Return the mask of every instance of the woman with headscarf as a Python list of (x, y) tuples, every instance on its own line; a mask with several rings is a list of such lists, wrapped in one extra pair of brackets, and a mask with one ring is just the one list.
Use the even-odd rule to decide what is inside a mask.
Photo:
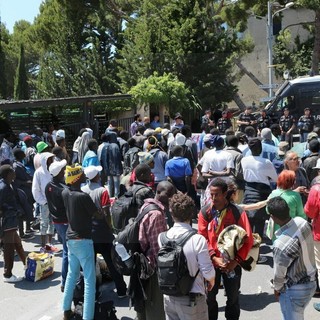
[(84, 157), (86, 153), (89, 149), (88, 147), (88, 143), (90, 139), (90, 133), (88, 132), (84, 129), (86, 131), (83, 131), (80, 137), (78, 147), (78, 162), (81, 163), (82, 163)]

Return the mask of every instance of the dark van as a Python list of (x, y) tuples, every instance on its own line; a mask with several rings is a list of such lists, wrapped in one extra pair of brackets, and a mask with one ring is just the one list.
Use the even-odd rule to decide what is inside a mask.
[(272, 119), (273, 123), (278, 123), (280, 117), (283, 113), (283, 108), (288, 107), (290, 111), (290, 114), (294, 116), (297, 121), (304, 113), (304, 108), (309, 107), (312, 115), (314, 115), (316, 122), (316, 126), (320, 126), (320, 76), (315, 76), (311, 77), (310, 76), (306, 77), (300, 77), (293, 80), (289, 80), (284, 83), (279, 89), (276, 93), (274, 98), (266, 107), (267, 113)]

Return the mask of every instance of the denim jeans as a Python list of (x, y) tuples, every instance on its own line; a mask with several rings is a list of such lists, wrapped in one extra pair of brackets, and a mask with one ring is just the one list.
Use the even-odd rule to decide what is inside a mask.
[(54, 228), (51, 216), (49, 211), (48, 204), (43, 204), (45, 205), (40, 205), (40, 234), (43, 235), (53, 235), (54, 233)]
[(61, 284), (64, 288), (66, 280), (68, 271), (68, 249), (66, 239), (66, 233), (68, 226), (68, 224), (60, 224), (58, 223), (54, 225), (57, 232), (61, 239), (63, 247), (62, 260), (62, 272), (61, 270), (62, 276), (62, 280)]
[(95, 298), (95, 286), (96, 278), (94, 256), (93, 241), (90, 239), (80, 239), (76, 240), (67, 240), (69, 265), (68, 270), (63, 299), (63, 311), (71, 310), (72, 299), (75, 286), (80, 274), (80, 265), (82, 269), (84, 277), (84, 293), (83, 316), (83, 320), (94, 320)]
[(300, 143), (307, 142), (307, 137), (309, 133), (310, 132), (302, 132), (304, 133), (300, 133)]
[(307, 283), (294, 285), (289, 288), (283, 293), (281, 293), (279, 299), (283, 320), (304, 320), (304, 311), (306, 307), (310, 301), (315, 291), (316, 287), (316, 282), (312, 281)]
[(112, 197), (118, 197), (120, 189), (120, 176), (109, 176), (107, 177), (108, 181), (108, 186), (109, 196)]

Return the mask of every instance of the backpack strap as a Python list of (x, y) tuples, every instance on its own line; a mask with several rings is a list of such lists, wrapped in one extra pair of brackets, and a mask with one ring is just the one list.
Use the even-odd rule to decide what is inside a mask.
[(231, 208), (234, 218), (236, 222), (237, 224), (243, 211), (243, 209), (239, 206), (235, 204), (231, 203), (229, 205), (230, 209)]
[(160, 209), (158, 205), (154, 204), (150, 204), (146, 206), (141, 210), (140, 211), (137, 216), (135, 220), (135, 221), (139, 223), (143, 218), (143, 217), (151, 211), (155, 210), (159, 210)]
[[(198, 232), (194, 229), (191, 230), (187, 231), (181, 235), (177, 238), (173, 239), (168, 237), (167, 234), (167, 232), (162, 232), (160, 235), (160, 241), (161, 245), (167, 245), (170, 241), (174, 241), (180, 246), (183, 248), (183, 247), (188, 240), (194, 235)], [(198, 275), (200, 270), (199, 267), (194, 277), (192, 278), (196, 278)]]
[(206, 204), (204, 207), (202, 207), (200, 211), (202, 215), (205, 220), (205, 221), (209, 222), (213, 219), (209, 217), (211, 216), (209, 216), (207, 211), (210, 209), (211, 205), (211, 203)]

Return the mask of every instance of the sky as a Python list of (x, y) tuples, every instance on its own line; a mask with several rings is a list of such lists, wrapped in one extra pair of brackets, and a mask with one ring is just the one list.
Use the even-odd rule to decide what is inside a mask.
[(1, 22), (5, 24), (10, 33), (14, 32), (13, 31), (13, 27), (16, 21), (21, 20), (26, 20), (32, 23), (34, 19), (39, 13), (39, 7), (43, 0), (0, 0), (0, 12)]

